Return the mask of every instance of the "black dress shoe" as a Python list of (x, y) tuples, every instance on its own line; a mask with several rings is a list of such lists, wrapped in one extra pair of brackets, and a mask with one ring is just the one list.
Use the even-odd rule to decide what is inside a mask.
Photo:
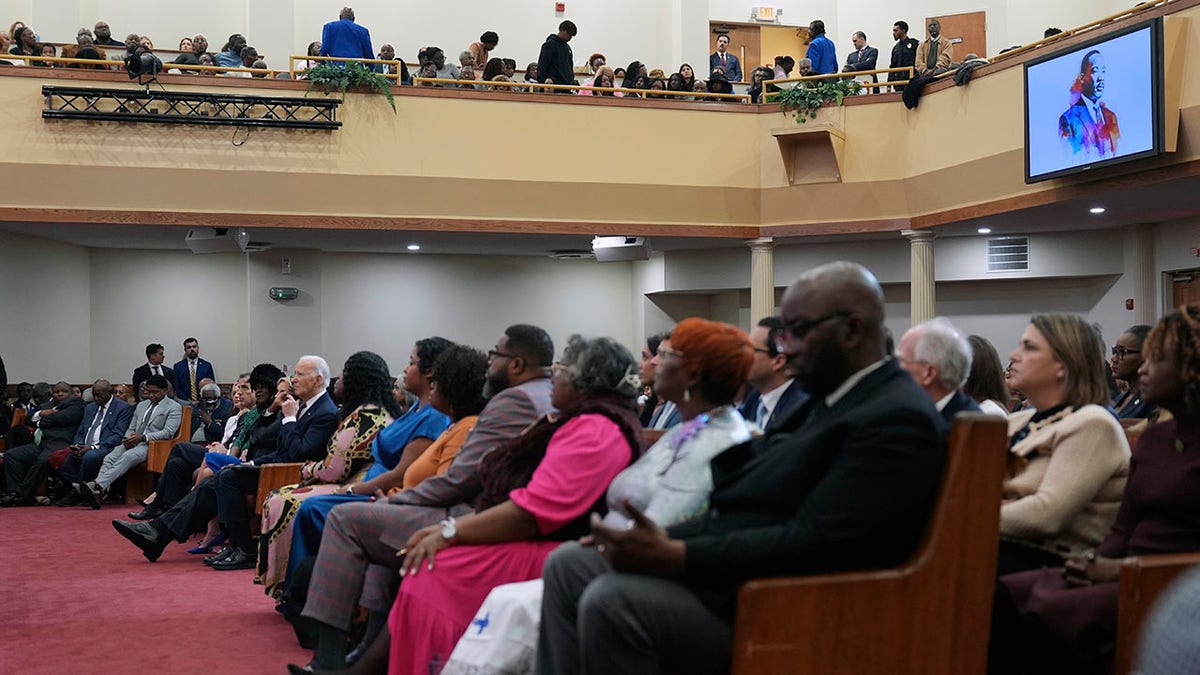
[(0, 508), (5, 508), (15, 506), (17, 502), (17, 498), (15, 494), (10, 493), (6, 493), (0, 496)]
[(170, 539), (163, 536), (151, 524), (143, 522), (130, 522), (119, 520), (113, 520), (112, 524), (119, 533), (141, 549), (144, 556), (151, 562), (157, 561)]
[(103, 489), (98, 495), (88, 483), (79, 483), (79, 492), (83, 503), (89, 505), (93, 510), (101, 510), (104, 496)]
[(227, 557), (222, 560), (215, 561), (212, 565), (213, 570), (235, 570), (252, 569), (257, 566), (257, 557), (255, 553), (248, 553), (235, 546), (229, 547), (233, 552)]
[(232, 546), (227, 546), (219, 552), (213, 555), (205, 557), (202, 561), (205, 566), (213, 566), (216, 562), (224, 560), (232, 554), (236, 547)]
[(152, 506), (149, 506), (140, 511), (132, 512), (128, 513), (128, 517), (134, 520), (140, 521), (151, 520), (160, 516), (165, 512), (163, 509)]
[(82, 499), (79, 494), (72, 492), (69, 493), (61, 499), (55, 502), (56, 506), (66, 507), (77, 506), (83, 503)]

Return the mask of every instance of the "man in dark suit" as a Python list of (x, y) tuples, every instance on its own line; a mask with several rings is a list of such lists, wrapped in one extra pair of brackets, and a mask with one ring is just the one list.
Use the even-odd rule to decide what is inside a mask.
[(395, 556), (415, 531), (443, 520), (448, 514), (458, 516), (468, 512), (483, 488), (479, 467), (484, 456), (500, 444), (516, 437), (530, 425), (552, 410), (547, 370), (554, 360), (554, 347), (550, 336), (540, 327), (520, 324), (508, 327), (490, 352), (485, 395), (490, 399), (447, 472), (388, 497), (388, 505), (359, 502), (337, 505), (329, 514), (309, 586), (302, 618), (314, 622), (318, 645), (314, 666), (324, 668), (342, 667), (345, 658), (347, 635), (358, 599), (376, 618), (370, 623), (382, 625), (393, 602), (398, 582), (397, 570), (403, 559)]
[(728, 51), (730, 40), (728, 34), (723, 34), (717, 37), (716, 52), (710, 55), (710, 77), (719, 68), (723, 69), (725, 77), (729, 82), (741, 82), (743, 77), (741, 66), (738, 57)]
[[(920, 43), (915, 39), (908, 36), (909, 27), (906, 21), (896, 21), (893, 27), (893, 36), (896, 41), (891, 54), (889, 68), (911, 67), (915, 66), (916, 53)], [(907, 73), (888, 73), (888, 81), (906, 81), (910, 79)], [(904, 84), (892, 87), (898, 92), (904, 91)]]
[[(857, 31), (852, 35), (852, 40), (855, 50), (850, 52), (842, 71), (850, 73), (858, 71), (865, 71), (877, 69), (878, 49), (867, 45), (866, 34), (862, 31)], [(872, 82), (877, 82), (877, 77), (872, 75)]]
[(903, 335), (897, 347), (896, 354), (900, 365), (927, 394), (948, 425), (959, 412), (980, 412), (977, 403), (960, 390), (969, 376), (972, 360), (972, 350), (966, 338), (946, 318), (939, 317), (912, 328)]
[(204, 380), (199, 388), (200, 396), (199, 400), (192, 405), (192, 421), (189, 438), (192, 442), (206, 444), (221, 441), (226, 431), (226, 422), (231, 415), (236, 414), (232, 400), (222, 396), (220, 386), (210, 380)]
[(337, 408), (325, 388), (331, 376), (327, 363), (318, 356), (304, 356), (299, 359), (293, 371), (292, 392), (282, 391), (276, 396), (281, 408), (280, 433), (275, 450), (255, 457), (249, 461), (226, 467), (204, 481), (163, 515), (148, 522), (112, 521), (114, 528), (140, 548), (148, 560), (155, 561), (172, 538), (183, 543), (192, 533), (204, 530), (211, 519), (217, 516), (232, 545), (214, 558), (206, 561), (216, 570), (248, 569), (255, 566), (256, 556), (250, 531), (246, 496), (257, 493), (258, 467), (264, 464), (321, 460), (325, 455), (328, 442), (338, 424)]
[(70, 383), (60, 382), (51, 387), (52, 399), (48, 406), (34, 413), (31, 420), (36, 427), (33, 442), (10, 449), (4, 455), (6, 491), (0, 498), (0, 506), (27, 506), (35, 503), (34, 493), (38, 485), (49, 470), (49, 458), (52, 453), (69, 445), (84, 414), (85, 403), (81, 397), (72, 396)]
[[(102, 379), (94, 382), (92, 387), (93, 401), (87, 405), (71, 446), (71, 452), (58, 470), (66, 485), (91, 481), (97, 477), (104, 457), (114, 448), (121, 443), (131, 422), (134, 408), (113, 395), (114, 388), (109, 381)], [(60, 506), (71, 506), (83, 503), (80, 496), (73, 490), (55, 503)]]
[(1080, 72), (1076, 82), (1080, 98), (1059, 118), (1059, 133), (1072, 152), (1098, 158), (1111, 157), (1115, 155), (1120, 134), (1117, 115), (1100, 100), (1106, 87), (1106, 63), (1099, 50), (1089, 50), (1081, 61)]
[(782, 321), (777, 317), (764, 317), (749, 335), (755, 351), (753, 362), (747, 380), (751, 388), (741, 406), (741, 414), (747, 421), (757, 424), (759, 429), (766, 430), (772, 421), (786, 418), (789, 412), (809, 397), (788, 371), (787, 358), (778, 345), (783, 329)]
[(706, 514), (664, 530), (627, 504), (636, 526), (623, 531), (595, 523), (590, 545), (567, 544), (554, 551), (543, 569), (545, 587), (537, 660), (542, 673), (728, 672), (732, 655), (733, 618), (739, 584), (752, 578), (874, 569), (901, 564), (912, 555), (926, 529), (945, 462), (944, 424), (925, 395), (883, 350), (883, 292), (872, 274), (854, 263), (837, 262), (811, 270), (790, 287), (782, 302), (783, 344), (794, 373), (811, 398), (759, 438), (731, 448), (711, 461), (714, 486)]
[(147, 363), (140, 366), (133, 371), (132, 378), (133, 392), (139, 401), (141, 400), (141, 385), (153, 375), (162, 375), (167, 381), (178, 392), (173, 370), (164, 365), (164, 346), (155, 342), (147, 345), (145, 351), (147, 359)]
[(197, 338), (189, 337), (183, 342), (184, 358), (174, 364), (172, 369), (173, 379), (177, 397), (196, 403), (199, 399), (201, 381), (207, 379), (216, 381), (212, 364), (199, 356), (199, 348)]

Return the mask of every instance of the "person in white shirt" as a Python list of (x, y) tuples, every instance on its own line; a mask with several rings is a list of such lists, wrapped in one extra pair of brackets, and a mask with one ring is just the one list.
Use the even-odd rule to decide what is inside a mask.
[(807, 399), (807, 395), (787, 370), (787, 356), (780, 351), (777, 344), (783, 325), (779, 317), (764, 317), (749, 335), (754, 348), (754, 357), (747, 381), (751, 388), (742, 404), (741, 413), (746, 420), (757, 426), (759, 430), (765, 430), (772, 421), (781, 419), (797, 405)]

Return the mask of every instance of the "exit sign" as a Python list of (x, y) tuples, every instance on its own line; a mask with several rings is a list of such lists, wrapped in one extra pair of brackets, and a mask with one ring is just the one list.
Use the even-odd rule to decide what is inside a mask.
[(761, 21), (773, 21), (775, 18), (775, 7), (758, 6), (757, 11), (757, 19)]

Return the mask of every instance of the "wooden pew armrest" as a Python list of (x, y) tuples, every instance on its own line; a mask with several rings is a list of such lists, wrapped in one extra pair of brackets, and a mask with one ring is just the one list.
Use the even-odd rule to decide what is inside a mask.
[(272, 491), (285, 486), (299, 483), (301, 479), (300, 472), (303, 463), (278, 463), (260, 465), (259, 478), (255, 506), (256, 513), (261, 513), (262, 506), (265, 501)]
[(151, 441), (148, 445), (148, 450), (146, 462), (147, 470), (153, 473), (161, 473), (164, 471), (170, 452), (177, 439)]
[(1121, 565), (1120, 576), (1118, 622), (1115, 673), (1123, 675), (1131, 671), (1136, 648), (1146, 618), (1158, 597), (1176, 577), (1188, 569), (1200, 563), (1200, 552), (1156, 555), (1129, 558)]

